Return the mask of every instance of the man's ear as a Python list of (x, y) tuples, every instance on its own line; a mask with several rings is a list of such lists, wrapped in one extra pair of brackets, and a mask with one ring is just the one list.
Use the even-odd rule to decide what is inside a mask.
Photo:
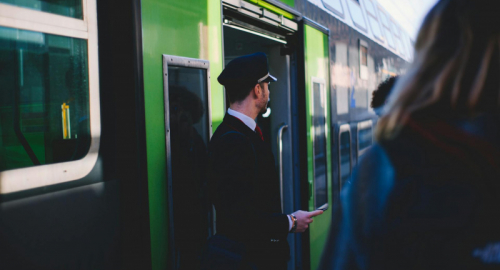
[(254, 94), (255, 98), (258, 98), (262, 93), (262, 89), (260, 85), (261, 84), (257, 84), (253, 87), (252, 92)]

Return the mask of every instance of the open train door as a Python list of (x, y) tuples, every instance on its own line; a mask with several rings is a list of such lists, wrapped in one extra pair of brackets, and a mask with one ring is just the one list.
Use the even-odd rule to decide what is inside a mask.
[(323, 214), (314, 218), (313, 222), (302, 238), (303, 261), (304, 267), (317, 270), (326, 241), (331, 223), (332, 213), (332, 194), (331, 189), (332, 185), (331, 164), (331, 140), (329, 132), (330, 128), (330, 102), (329, 97), (330, 93), (329, 70), (329, 31), (330, 30), (304, 17), (300, 28), (303, 35), (303, 73), (301, 85), (305, 91), (301, 91), (302, 109), (302, 117), (301, 126), (303, 133), (301, 137), (306, 139), (302, 143), (303, 150), (301, 176), (302, 203), (306, 206), (309, 212), (320, 208), (326, 210)]
[[(298, 26), (297, 22), (300, 15), (295, 11), (285, 6), (278, 7), (263, 1), (254, 3), (236, 0), (223, 0), (223, 32), (224, 64), (228, 63), (235, 58), (257, 52), (262, 52), (267, 55), (270, 73), (277, 77), (277, 81), (270, 84), (270, 100), (267, 111), (257, 117), (256, 121), (263, 133), (264, 141), (268, 143), (275, 157), (276, 167), (280, 177), (282, 212), (289, 214), (301, 208), (296, 202), (295, 192), (299, 189), (294, 185), (297, 181), (294, 162), (297, 155), (295, 144), (297, 137), (293, 135), (297, 128), (294, 119), (294, 99), (293, 95), (296, 91), (297, 64), (296, 53), (297, 34)], [(288, 269), (299, 269), (300, 260), (297, 256), (300, 250), (296, 234), (289, 234), (287, 239), (291, 249), (290, 254), (291, 258), (288, 263)]]

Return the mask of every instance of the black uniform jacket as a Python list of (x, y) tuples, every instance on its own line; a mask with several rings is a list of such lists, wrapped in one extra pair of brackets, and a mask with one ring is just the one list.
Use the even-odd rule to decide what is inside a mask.
[(289, 224), (288, 217), (281, 213), (279, 178), (276, 170), (274, 157), (268, 144), (262, 141), (258, 134), (257, 134), (237, 118), (227, 114), (222, 123), (214, 133), (209, 144), (208, 180), (210, 198), (216, 209), (216, 229), (218, 234), (224, 235), (231, 239), (244, 243), (248, 259), (254, 261), (285, 261), (289, 259), (289, 247), (286, 239), (288, 232)]

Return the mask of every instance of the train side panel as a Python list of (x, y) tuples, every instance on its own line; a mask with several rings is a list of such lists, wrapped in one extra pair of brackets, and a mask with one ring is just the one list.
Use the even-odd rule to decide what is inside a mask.
[[(137, 68), (136, 49), (138, 16), (134, 12), (137, 1), (122, 1), (119, 7), (100, 0), (97, 4), (97, 23), (99, 38), (99, 66), (90, 66), (94, 71), (101, 70), (98, 96), (100, 100), (100, 132), (97, 138), (100, 142), (96, 163), (86, 176), (66, 182), (23, 191), (4, 194), (0, 197), (0, 269), (150, 269), (150, 257), (149, 220), (146, 179), (147, 175), (143, 162), (145, 155), (144, 147), (143, 108), (140, 102), (142, 93)], [(48, 81), (40, 88), (36, 88), (37, 73), (31, 73), (21, 91), (30, 91), (33, 96), (46, 95), (60, 90), (55, 82), (73, 79), (70, 72), (64, 72), (66, 64), (57, 57), (50, 58), (49, 52), (55, 55), (68, 53), (64, 50), (46, 50), (45, 61), (50, 61), (63, 73), (51, 74), (44, 65), (40, 70), (35, 62), (25, 64), (25, 69), (43, 73)], [(44, 31), (41, 22), (33, 25)], [(12, 127), (2, 125), (2, 132)], [(75, 108), (69, 99), (70, 109)], [(7, 87), (5, 91), (17, 91)], [(27, 48), (21, 46), (18, 51)], [(46, 101), (47, 106), (54, 106)], [(27, 121), (20, 124), (28, 125)]]
[(328, 96), (329, 88), (329, 68), (328, 35), (306, 24), (304, 27), (304, 36), (306, 96), (306, 112), (307, 130), (308, 158), (309, 204), (309, 211), (313, 211), (321, 207), (328, 207), (323, 214), (315, 218), (309, 229), (311, 269), (316, 269), (319, 264), (319, 262), (331, 222), (332, 214), (332, 202), (331, 148), (329, 107), (330, 107)]
[[(141, 0), (142, 9), (144, 81), (147, 151), (150, 215), (152, 261), (153, 269), (164, 269), (172, 266), (173, 251), (169, 247), (169, 220), (169, 201), (173, 198), (168, 198), (166, 146), (165, 113), (162, 55), (169, 55), (209, 60), (212, 74), (219, 74), (222, 70), (221, 6), (219, 1), (201, 1), (197, 0), (171, 1)], [(224, 103), (223, 90), (216, 80), (216, 76), (211, 76), (210, 80), (211, 90), (211, 100), (213, 128), (215, 129), (222, 120), (224, 111)]]

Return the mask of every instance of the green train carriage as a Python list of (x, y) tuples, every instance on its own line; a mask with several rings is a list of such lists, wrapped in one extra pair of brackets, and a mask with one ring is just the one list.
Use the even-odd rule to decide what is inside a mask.
[(376, 117), (368, 105), (372, 90), (388, 75), (403, 73), (411, 55), (409, 40), (383, 9), (371, 0), (279, 1), (200, 1), (196, 0), (176, 1), (143, 0), (115, 1), (0, 1), (0, 80), (3, 86), (0, 95), (0, 191), (1, 195), (0, 234), (0, 264), (3, 269), (116, 269), (175, 269), (196, 266), (198, 253), (204, 239), (215, 232), (216, 213), (207, 202), (202, 174), (204, 149), (212, 133), (221, 122), (228, 104), (223, 89), (216, 79), (226, 63), (235, 57), (257, 51), (265, 52), (269, 56), (271, 73), (278, 77), (278, 82), (272, 84), (269, 110), (257, 119), (275, 155), (281, 180), (283, 208), (286, 213), (328, 207), (325, 213), (317, 218), (306, 233), (288, 235), (292, 254), (288, 269), (316, 269), (332, 222), (332, 210), (338, 203), (340, 189), (362, 151), (371, 144)]

